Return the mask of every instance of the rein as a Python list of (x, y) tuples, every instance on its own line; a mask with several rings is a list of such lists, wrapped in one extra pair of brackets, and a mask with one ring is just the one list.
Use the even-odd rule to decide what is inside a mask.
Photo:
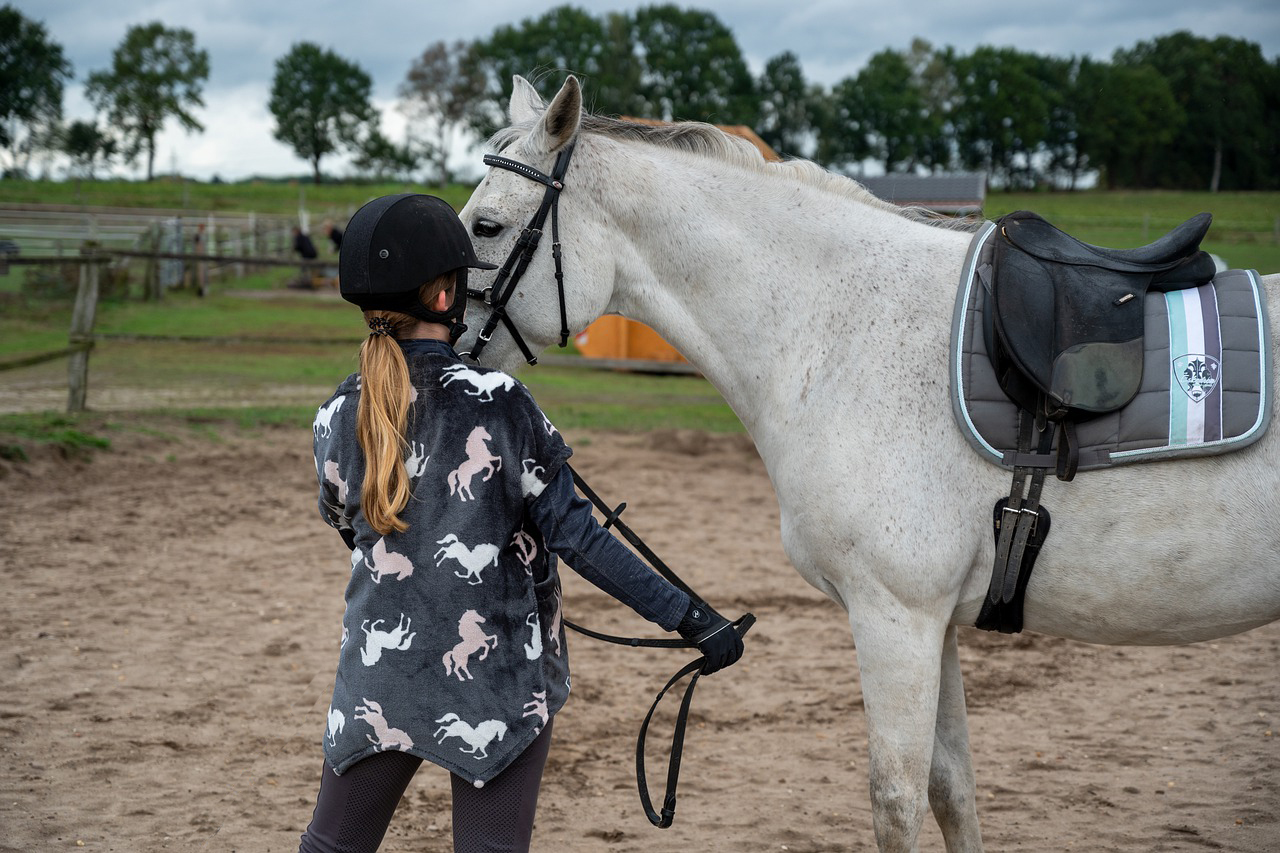
[[(698, 657), (677, 671), (658, 693), (643, 721), (637, 740), (636, 753), (637, 786), (642, 806), (650, 823), (659, 828), (669, 828), (673, 823), (684, 738), (694, 690), (706, 658)], [(672, 686), (691, 673), (692, 677), (686, 688), (676, 717), (661, 814), (655, 811), (649, 794), (644, 762), (644, 751), (649, 724), (661, 701)], [(672, 570), (619, 517), (626, 507), (625, 502), (612, 509), (596, 494), (576, 470), (570, 467), (575, 484), (585, 497), (605, 515), (604, 529), (614, 527), (660, 575), (699, 603), (706, 603)], [(625, 638), (601, 633), (580, 626), (567, 619), (562, 619), (564, 625), (591, 638), (620, 645), (651, 648), (695, 648), (694, 644), (682, 639)], [(745, 636), (757, 619), (748, 612), (731, 623), (732, 629)]]
[(550, 176), (524, 163), (497, 155), (485, 155), (483, 161), (487, 166), (505, 169), (542, 184), (546, 187), (542, 201), (499, 270), (491, 286), (482, 290), (467, 289), (468, 297), (484, 301), (490, 308), (490, 313), (479, 333), (473, 349), (465, 355), (478, 364), (480, 353), (490, 340), (499, 322), (508, 329), (528, 364), (537, 364), (537, 358), (526, 343), (506, 309), (506, 305), (524, 274), (540, 242), (548, 214), (551, 218), (552, 246), (561, 322), (560, 347), (566, 347), (569, 335), (558, 224), (558, 202), (574, 147), (571, 143), (559, 152)]
[[(484, 156), (485, 165), (508, 170), (546, 186), (542, 201), (488, 288), (467, 290), (468, 297), (484, 301), (491, 309), (472, 350), (464, 355), (476, 363), (500, 321), (506, 327), (530, 366), (538, 362), (505, 308), (541, 241), (548, 214), (551, 218), (552, 248), (561, 324), (560, 347), (566, 346), (569, 338), (558, 222), (558, 203), (574, 148), (572, 143), (559, 152), (550, 176), (522, 162), (492, 154)], [(636, 747), (637, 787), (646, 816), (657, 828), (667, 828), (673, 824), (678, 780), (687, 721), (693, 694), (706, 658), (699, 657), (682, 667), (659, 691), (641, 726)], [(688, 674), (692, 675), (681, 701), (674, 728), (662, 809), (660, 814), (654, 810), (645, 776), (644, 751), (648, 728), (657, 707), (669, 689)], [(701, 605), (706, 603), (619, 518), (626, 506), (624, 502), (611, 510), (577, 472), (570, 467), (576, 487), (605, 515), (604, 529), (614, 527), (656, 572)], [(593, 639), (633, 647), (658, 648), (695, 648), (695, 644), (682, 639), (625, 638), (596, 632), (564, 619), (562, 624)], [(756, 621), (749, 612), (730, 624), (743, 637)]]

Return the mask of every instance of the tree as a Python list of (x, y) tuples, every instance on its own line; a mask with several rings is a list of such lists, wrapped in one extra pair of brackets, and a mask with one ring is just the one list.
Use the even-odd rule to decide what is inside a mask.
[(423, 158), (422, 154), (407, 142), (402, 145), (397, 145), (386, 137), (379, 128), (374, 128), (361, 142), (356, 150), (356, 155), (353, 159), (353, 165), (357, 171), (379, 180), (394, 179), (408, 180), (410, 176), (419, 166)]
[(609, 13), (603, 20), (573, 6), (555, 7), (538, 17), (522, 20), (519, 25), (500, 25), (489, 38), (474, 43), (471, 60), (484, 76), (484, 97), (473, 104), (467, 123), (479, 136), (488, 137), (503, 124), (513, 75), (525, 76), (546, 99), (553, 95), (569, 72), (577, 76), (583, 85), (586, 107), (597, 113), (641, 115), (647, 107), (639, 94), (639, 70), (632, 38), (630, 17), (624, 13)]
[(182, 28), (168, 28), (159, 22), (129, 27), (123, 40), (114, 51), (110, 70), (90, 73), (85, 94), (96, 108), (106, 113), (108, 123), (120, 134), (124, 144), (123, 154), (127, 162), (133, 162), (141, 151), (147, 151), (147, 180), (153, 177), (156, 137), (169, 117), (175, 117), (186, 130), (204, 130), (190, 109), (203, 106), (202, 87), (209, 74), (208, 52), (196, 48), (193, 32)]
[(1202, 187), (1215, 192), (1221, 187), (1244, 189), (1258, 186), (1266, 174), (1274, 174), (1276, 155), (1274, 137), (1266, 133), (1266, 104), (1274, 98), (1273, 80), (1258, 44), (1223, 36), (1209, 40), (1181, 30), (1115, 53), (1114, 63), (1130, 67), (1148, 65), (1163, 75), (1187, 119), (1160, 153), (1162, 170), (1154, 179), (1158, 185)]
[(953, 114), (960, 157), (966, 167), (980, 169), (1012, 186), (1030, 186), (1036, 178), (1033, 156), (1047, 139), (1049, 116), (1061, 94), (1051, 90), (1044, 58), (1012, 49), (980, 46), (971, 55), (956, 59), (959, 102)]
[(873, 155), (883, 163), (886, 172), (912, 169), (920, 161), (919, 153), (924, 147), (930, 131), (925, 101), (913, 78), (912, 68), (903, 54), (888, 49), (872, 56), (867, 65), (857, 76), (856, 85), (860, 92), (860, 125), (869, 137)]
[(752, 77), (732, 32), (712, 13), (668, 4), (639, 8), (633, 18), (634, 43), (643, 62), (639, 90), (644, 99), (647, 117), (669, 120), (695, 120), (726, 124), (756, 125), (759, 110)]
[(1069, 98), (1075, 109), (1076, 149), (1084, 164), (1099, 171), (1101, 181), (1108, 189), (1149, 185), (1159, 170), (1159, 153), (1174, 137), (1175, 132), (1185, 121), (1185, 113), (1175, 100), (1167, 82), (1154, 68), (1145, 65), (1127, 66), (1082, 59), (1078, 64)]
[(63, 150), (71, 159), (74, 167), (80, 169), (84, 176), (92, 180), (99, 162), (105, 166), (116, 155), (117, 141), (102, 130), (92, 121), (77, 120), (72, 122), (66, 129), (63, 135)]
[(471, 48), (461, 40), (451, 44), (441, 41), (430, 46), (412, 63), (405, 81), (400, 86), (399, 94), (405, 101), (406, 112), (413, 118), (430, 123), (436, 134), (425, 148), (435, 168), (437, 181), (442, 186), (449, 183), (451, 177), (447, 163), (454, 133), (463, 126), (479, 100), (484, 96), (485, 77), (482, 69), (472, 56)]
[(757, 84), (760, 106), (760, 117), (757, 129), (762, 139), (780, 154), (790, 156), (802, 156), (803, 149), (807, 147), (814, 130), (816, 117), (813, 91), (806, 83), (799, 60), (794, 53), (787, 51), (769, 60)]
[(856, 171), (860, 163), (872, 154), (872, 146), (863, 118), (865, 112), (862, 94), (855, 77), (848, 77), (833, 85), (829, 96), (820, 103), (816, 116), (818, 142), (815, 157), (816, 161), (829, 168), (847, 172)]
[(344, 149), (358, 152), (370, 126), (376, 127), (377, 114), (370, 102), (372, 84), (370, 76), (360, 67), (312, 43), (302, 42), (294, 45), (290, 52), (277, 60), (268, 107), (276, 122), (274, 137), (291, 146), (300, 158), (311, 162), (315, 183), (321, 183), (320, 161), (323, 157)]
[(23, 174), (33, 151), (48, 143), (50, 130), (57, 125), (61, 117), (64, 84), (72, 78), (72, 65), (64, 58), (62, 47), (50, 39), (43, 24), (28, 19), (12, 6), (7, 4), (0, 8), (0, 146), (8, 151), (9, 162), (5, 170)]

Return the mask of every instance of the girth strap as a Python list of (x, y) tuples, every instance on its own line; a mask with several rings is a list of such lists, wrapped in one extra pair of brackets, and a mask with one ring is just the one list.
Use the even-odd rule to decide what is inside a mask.
[[(1049, 454), (1054, 432), (1052, 425), (1024, 410), (1019, 413), (1018, 463), (1015, 468), (1009, 497), (997, 502), (994, 521), (997, 537), (996, 554), (989, 589), (975, 626), (984, 630), (997, 630), (1003, 633), (1016, 633), (1022, 630), (1022, 599), (1036, 556), (1048, 533), (1050, 522), (1048, 511), (1039, 503), (1047, 468), (1063, 461)], [(1035, 454), (1031, 454), (1031, 443), (1034, 435), (1039, 436)]]

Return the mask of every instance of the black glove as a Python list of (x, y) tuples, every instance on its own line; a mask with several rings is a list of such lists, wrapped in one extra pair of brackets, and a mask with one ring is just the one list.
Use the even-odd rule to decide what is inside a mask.
[(684, 639), (695, 644), (706, 659), (701, 673), (708, 675), (735, 663), (743, 653), (742, 639), (729, 621), (704, 603), (691, 600), (690, 606), (680, 622), (676, 630)]

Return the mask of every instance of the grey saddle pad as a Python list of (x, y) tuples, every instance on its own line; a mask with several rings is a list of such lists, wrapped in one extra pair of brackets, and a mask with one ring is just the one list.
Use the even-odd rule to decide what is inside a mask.
[[(1124, 408), (1077, 424), (1081, 471), (1125, 463), (1221, 453), (1243, 448), (1260, 438), (1269, 424), (1273, 370), (1264, 290), (1255, 270), (1232, 270), (1218, 274), (1209, 284), (1185, 290), (1145, 295), (1144, 375), (1138, 395)], [(987, 222), (975, 236), (963, 267), (953, 315), (949, 366), (952, 406), (962, 433), (978, 453), (995, 464), (1012, 469), (1006, 458), (1017, 446), (1018, 407), (1001, 391), (987, 355), (983, 332), (983, 309), (990, 278), (992, 223)]]

